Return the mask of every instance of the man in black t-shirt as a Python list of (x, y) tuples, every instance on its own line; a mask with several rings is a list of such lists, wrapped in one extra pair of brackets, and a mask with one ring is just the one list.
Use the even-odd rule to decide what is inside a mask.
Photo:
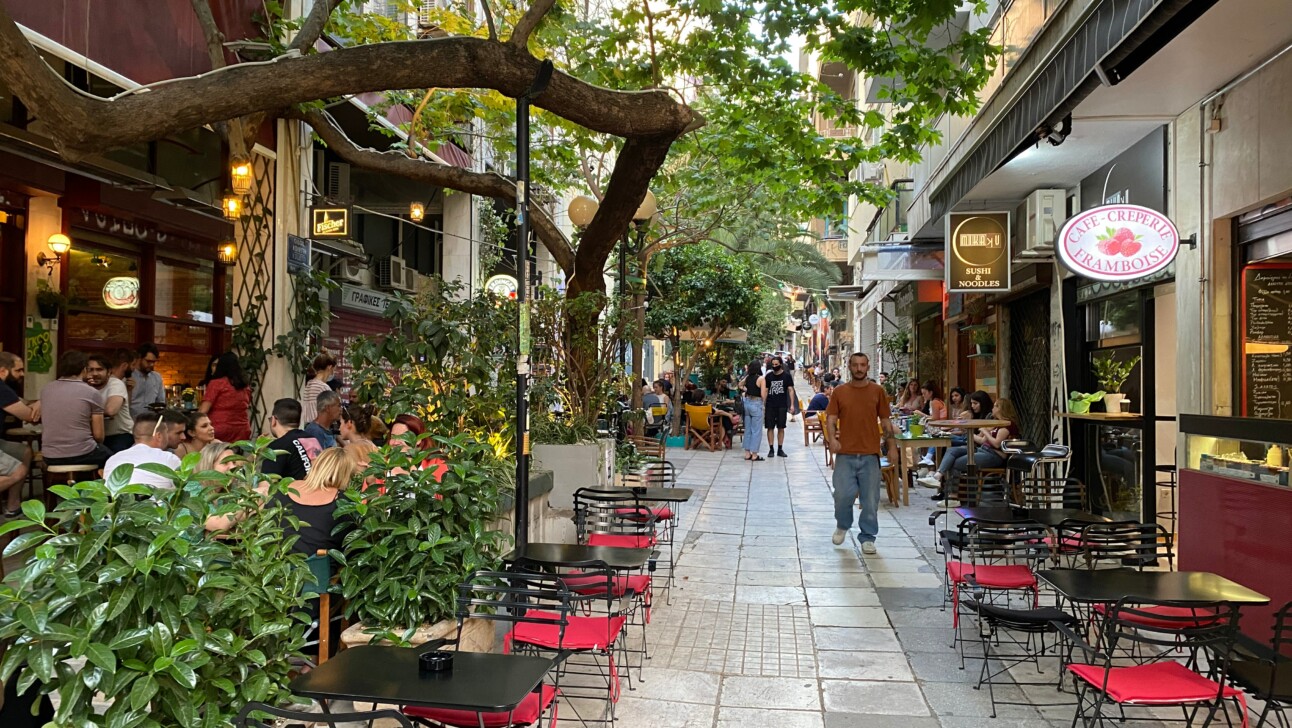
[[(21, 498), (22, 483), (26, 480), (32, 458), (31, 448), (23, 443), (0, 439), (0, 491), (8, 492), (4, 512), (7, 518), (18, 515)], [(37, 422), (41, 416), (39, 401), (29, 406), (25, 404), (18, 393), (22, 390), (25, 376), (25, 365), (23, 359), (10, 352), (0, 352), (0, 410), (24, 422)]]
[(286, 398), (275, 401), (270, 421), (271, 432), (277, 438), (270, 445), (271, 450), (284, 451), (274, 460), (267, 460), (262, 463), (261, 471), (266, 474), (274, 474), (297, 480), (304, 479), (309, 472), (313, 460), (323, 449), (317, 439), (310, 436), (299, 428), (301, 413), (300, 403), (296, 399)]
[[(783, 446), (785, 438), (785, 430), (791, 401), (795, 395), (792, 376), (785, 370), (782, 358), (778, 356), (773, 356), (770, 363), (770, 370), (764, 377), (764, 417), (769, 447), (768, 457), (786, 456)], [(774, 430), (778, 430), (777, 441), (773, 442)]]

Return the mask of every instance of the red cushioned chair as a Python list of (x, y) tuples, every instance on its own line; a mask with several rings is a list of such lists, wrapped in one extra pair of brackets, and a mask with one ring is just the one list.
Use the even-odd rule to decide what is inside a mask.
[[(561, 698), (588, 698), (607, 701), (606, 723), (613, 723), (620, 691), (621, 672), (632, 688), (625, 629), (634, 604), (640, 597), (626, 588), (630, 582), (617, 580), (618, 575), (603, 562), (595, 561), (567, 564), (545, 561), (540, 563), (522, 559), (512, 565), (517, 572), (555, 579), (570, 591), (573, 609), (563, 630), (552, 624), (518, 622), (504, 638), (504, 649), (540, 653), (562, 653), (566, 655), (558, 669), (558, 684), (565, 681)], [(605, 688), (589, 684), (587, 679), (566, 680), (570, 676), (604, 681)], [(591, 717), (580, 716), (582, 722), (603, 722)], [(543, 612), (530, 610), (527, 616), (548, 616)]]
[(1280, 728), (1287, 728), (1290, 724), (1286, 714), (1287, 707), (1292, 704), (1292, 657), (1287, 656), (1292, 653), (1292, 601), (1281, 607), (1275, 614), (1275, 625), (1272, 640), (1269, 644), (1262, 644), (1240, 634), (1236, 639), (1228, 676), (1231, 682), (1264, 703), (1264, 707), (1258, 719), (1257, 728), (1264, 726), (1272, 713)]
[[(462, 633), (464, 621), (468, 618), (505, 622), (511, 625), (504, 643), (505, 647), (516, 632), (525, 629), (550, 636), (550, 641), (557, 645), (563, 644), (573, 628), (571, 613), (577, 600), (568, 587), (555, 577), (529, 573), (476, 571), (468, 581), (460, 585), (457, 605), (458, 635)], [(556, 725), (561, 666), (565, 658), (563, 654), (559, 656), (552, 684), (542, 683), (512, 710), (501, 712), (482, 712), (409, 706), (403, 708), (403, 713), (420, 725), (449, 728), (501, 728), (538, 725), (544, 714), (550, 714), (549, 728)], [(458, 646), (458, 640), (437, 641), (437, 646)]]
[[(1077, 699), (1074, 723), (1103, 725), (1105, 708), (1116, 705), (1119, 710), (1113, 719), (1125, 720), (1125, 708), (1180, 706), (1187, 724), (1193, 725), (1200, 712), (1206, 711), (1202, 725), (1211, 725), (1221, 710), (1230, 725), (1226, 702), (1236, 702), (1244, 728), (1248, 725), (1245, 695), (1227, 683), (1232, 648), (1237, 634), (1238, 608), (1225, 602), (1197, 603), (1160, 601), (1125, 598), (1108, 607), (1100, 627), (1098, 647), (1091, 647), (1066, 624), (1059, 628), (1083, 655), (1082, 661), (1070, 664), (1065, 668), (1073, 676)], [(1172, 660), (1166, 652), (1180, 655), (1181, 661)]]
[[(623, 487), (671, 488), (676, 486), (676, 468), (671, 462), (665, 461), (646, 462), (638, 472), (623, 474)], [(657, 545), (662, 549), (667, 548), (667, 562), (672, 565), (674, 550), (674, 540), (679, 511), (681, 504), (646, 505), (650, 515), (656, 522)], [(665, 592), (666, 602), (671, 596), (671, 588), (673, 584), (673, 575), (671, 567), (666, 580), (662, 580), (661, 590)], [(622, 507), (619, 512), (624, 515), (637, 517), (640, 508), (635, 505)]]
[(1049, 531), (1038, 524), (982, 521), (974, 519), (966, 519), (957, 526), (957, 540), (960, 544), (958, 558), (950, 557), (955, 547), (948, 538), (945, 544), (948, 555), (946, 574), (950, 590), (949, 599), (952, 606), (954, 635), (952, 647), (960, 650), (962, 669), (964, 665), (963, 640), (960, 630), (961, 600), (961, 589), (968, 588), (981, 595), (979, 603), (1011, 607), (1010, 597), (1017, 592), (1030, 592), (1029, 606), (1036, 607), (1039, 603), (1039, 589), (1034, 570), (1036, 565), (1052, 561), (1052, 549), (1047, 540)]

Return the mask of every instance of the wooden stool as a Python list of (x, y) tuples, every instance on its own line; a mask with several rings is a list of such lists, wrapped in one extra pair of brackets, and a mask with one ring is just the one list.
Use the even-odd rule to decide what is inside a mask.
[(881, 478), (887, 493), (890, 505), (898, 508), (900, 503), (899, 498), (900, 488), (899, 479), (897, 473), (897, 468), (895, 464), (889, 464), (881, 467)]
[(50, 489), (52, 485), (71, 484), (82, 480), (95, 479), (99, 469), (97, 465), (89, 464), (53, 465), (44, 464), (42, 468), (43, 498), (47, 510), (52, 510), (56, 504)]

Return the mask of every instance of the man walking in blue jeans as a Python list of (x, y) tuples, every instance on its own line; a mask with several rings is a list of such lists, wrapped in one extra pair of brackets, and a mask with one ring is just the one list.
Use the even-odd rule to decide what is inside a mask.
[(889, 462), (897, 463), (897, 447), (887, 394), (882, 387), (868, 378), (869, 360), (867, 354), (856, 352), (849, 357), (850, 382), (835, 387), (827, 408), (827, 438), (835, 457), (833, 477), (836, 525), (832, 540), (835, 545), (841, 544), (853, 522), (853, 504), (860, 495), (861, 511), (858, 517), (859, 537), (863, 553), (875, 555), (878, 526), (877, 511), (880, 499), (880, 472), (881, 428), (889, 437)]

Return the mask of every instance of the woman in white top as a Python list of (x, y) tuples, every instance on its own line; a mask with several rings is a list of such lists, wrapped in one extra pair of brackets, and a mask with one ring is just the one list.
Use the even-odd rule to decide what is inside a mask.
[(330, 388), (327, 383), (333, 376), (336, 365), (335, 359), (328, 352), (323, 352), (315, 357), (307, 372), (307, 379), (302, 387), (300, 396), (301, 412), (300, 426), (315, 420), (318, 414), (317, 409), (317, 396)]

